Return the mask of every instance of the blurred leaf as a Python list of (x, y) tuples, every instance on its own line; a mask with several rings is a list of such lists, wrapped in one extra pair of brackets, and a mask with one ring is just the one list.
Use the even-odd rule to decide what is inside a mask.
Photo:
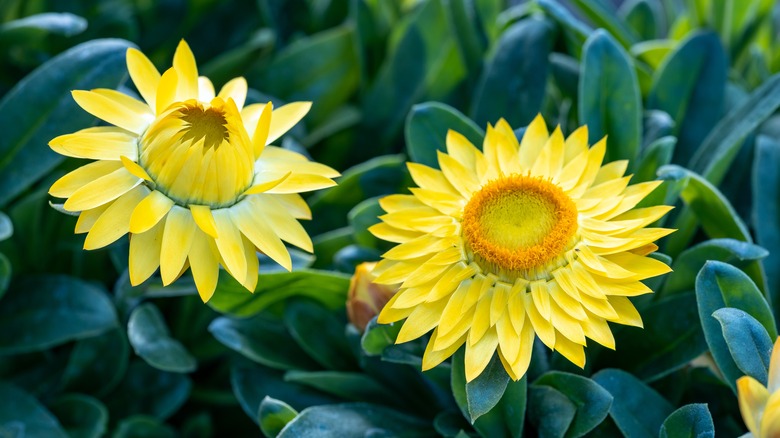
[(118, 424), (117, 428), (112, 437), (113, 438), (175, 438), (177, 435), (175, 430), (170, 426), (161, 422), (156, 418), (144, 415), (135, 415), (124, 419)]
[(361, 152), (366, 157), (385, 152), (402, 127), (405, 116), (414, 104), (426, 99), (441, 99), (448, 95), (467, 74), (454, 37), (455, 30), (451, 28), (442, 0), (431, 0), (419, 4), (414, 12), (409, 15), (394, 29), (388, 54), (372, 85), (367, 91), (362, 102), (366, 134), (366, 138), (371, 140), (373, 147)]
[(261, 430), (266, 437), (276, 437), (284, 427), (288, 423), (297, 416), (298, 412), (283, 401), (266, 396), (262, 401), (259, 408), (258, 417), (258, 422)]
[(150, 365), (164, 371), (186, 373), (194, 371), (198, 363), (180, 342), (171, 337), (163, 316), (157, 307), (151, 303), (145, 303), (135, 308), (130, 315), (128, 323), (128, 339), (137, 355)]
[(4, 213), (0, 212), (0, 241), (6, 240), (12, 236), (14, 231), (12, 222), (10, 218)]
[[(780, 248), (780, 213), (777, 208), (780, 203), (780, 158), (780, 142), (765, 136), (759, 136), (756, 142), (756, 148), (755, 157), (753, 161), (752, 188), (754, 199), (752, 206), (753, 224), (757, 242), (766, 248)], [(770, 303), (776, 314), (780, 311), (780, 251), (770, 251), (763, 262), (766, 272), (767, 291), (769, 292)]]
[[(247, 70), (255, 63), (269, 53), (274, 46), (276, 39), (274, 33), (269, 29), (258, 29), (244, 44), (221, 54), (199, 68), (199, 74), (207, 77), (216, 84), (223, 84)], [(267, 90), (272, 92), (276, 90)]]
[(559, 391), (549, 386), (541, 386), (531, 385), (529, 388), (529, 418), (536, 428), (540, 438), (564, 438), (577, 413), (577, 407), (569, 398)]
[(0, 404), (0, 425), (19, 422), (21, 431), (20, 437), (30, 437), (65, 438), (69, 436), (54, 416), (43, 407), (36, 399), (26, 392), (8, 383), (0, 382), (0, 400), (6, 401)]
[(361, 339), (361, 346), (365, 354), (371, 356), (380, 355), (389, 346), (393, 345), (402, 326), (402, 322), (397, 322), (389, 324), (378, 324), (374, 317), (366, 327)]
[(8, 294), (0, 303), (0, 354), (15, 354), (46, 349), (73, 340), (98, 335), (118, 325), (114, 307), (104, 291), (96, 286), (71, 277), (61, 276), (39, 276), (21, 279), (15, 283)]
[[(305, 351), (315, 360), (327, 369), (340, 370), (355, 369), (354, 360), (344, 334), (344, 327), (346, 322), (316, 302), (305, 299), (287, 300), (284, 312), (284, 322), (293, 338), (297, 341), (301, 348)], [(341, 317), (345, 310), (340, 307), (339, 312)]]
[(304, 410), (281, 431), (277, 438), (295, 438), (304, 436), (308, 438), (323, 438), (337, 436), (344, 438), (361, 438), (367, 436), (396, 436), (400, 434), (410, 437), (421, 436), (428, 436), (433, 432), (429, 424), (421, 420), (381, 406), (367, 403), (346, 403), (333, 405), (311, 407)]
[(677, 143), (677, 138), (670, 136), (665, 136), (653, 142), (643, 149), (637, 170), (632, 180), (633, 183), (655, 180), (658, 169), (670, 163), (672, 158), (673, 152)]
[(760, 246), (750, 243), (728, 238), (721, 239), (710, 239), (685, 250), (676, 258), (671, 266), (673, 271), (666, 276), (666, 280), (661, 294), (664, 295), (693, 290), (695, 286), (695, 277), (707, 260), (716, 260), (740, 267), (746, 266), (750, 262), (754, 262), (768, 256), (769, 252)]
[(474, 93), (473, 104), (471, 113), (475, 122), (481, 126), (487, 123), (495, 124), (502, 116), (511, 125), (515, 127), (526, 125), (540, 112), (545, 93), (548, 74), (549, 55), (553, 45), (555, 36), (554, 27), (545, 19), (529, 18), (514, 24), (502, 33), (488, 60), (479, 83)]
[(389, 404), (403, 408), (405, 403), (392, 391), (367, 375), (359, 372), (321, 371), (289, 371), (284, 376), (284, 381), (295, 383), (314, 388), (321, 391), (349, 401), (368, 402), (379, 400), (384, 404)]
[(571, 402), (575, 408), (575, 413), (570, 425), (566, 429), (565, 437), (577, 437), (585, 435), (603, 421), (608, 415), (612, 401), (612, 397), (606, 390), (590, 379), (578, 375), (557, 371), (550, 371), (534, 381), (531, 387), (545, 386), (557, 390)]
[(742, 144), (743, 140), (780, 107), (780, 74), (776, 74), (752, 92), (743, 103), (729, 112), (716, 126), (711, 129), (709, 134), (704, 140), (689, 163), (688, 167), (715, 185), (719, 185), (728, 171)]
[(715, 311), (712, 316), (719, 321), (722, 327), (723, 337), (728, 347), (735, 364), (742, 371), (766, 386), (768, 378), (768, 372), (773, 345), (772, 340), (764, 327), (754, 318), (742, 310), (733, 308), (722, 308)]
[(0, 25), (0, 46), (8, 51), (8, 46), (27, 43), (31, 40), (37, 40), (49, 35), (60, 35), (65, 37), (69, 37), (82, 32), (87, 28), (87, 20), (79, 16), (69, 13), (41, 13), (4, 23)]
[(687, 206), (676, 218), (673, 228), (679, 230), (667, 239), (665, 251), (674, 256), (678, 254), (687, 247), (696, 230), (696, 221), (700, 223), (706, 234), (711, 238), (731, 238), (747, 242), (752, 242), (748, 229), (729, 202), (715, 186), (701, 176), (687, 169), (674, 165), (667, 165), (658, 170), (659, 178), (665, 180), (684, 180), (685, 184), (680, 196)]
[(108, 417), (108, 412), (103, 404), (98, 400), (90, 396), (78, 394), (68, 394), (57, 398), (49, 407), (58, 418), (68, 434), (71, 438), (99, 438), (103, 436), (107, 429)]
[(713, 32), (696, 32), (687, 37), (665, 61), (653, 76), (653, 85), (647, 100), (648, 108), (664, 110), (676, 121), (675, 135), (679, 138), (679, 144), (675, 151), (675, 162), (689, 162), (697, 148), (720, 118), (722, 114), (728, 67), (727, 56), (722, 46), (718, 35)]
[(719, 323), (712, 315), (717, 310), (724, 307), (736, 308), (746, 312), (758, 320), (764, 327), (773, 339), (777, 337), (777, 331), (774, 320), (768, 305), (764, 297), (747, 275), (733, 266), (718, 261), (708, 261), (698, 275), (696, 281), (696, 291), (699, 315), (706, 339), (713, 357), (728, 384), (735, 390), (736, 381), (742, 374), (732, 358)]
[(176, 413), (189, 397), (192, 384), (189, 378), (182, 374), (165, 372), (152, 367), (139, 359), (130, 363), (124, 378), (111, 394), (105, 400), (106, 405), (113, 418), (121, 418), (132, 415), (139, 414), (150, 415), (160, 420), (164, 420)]
[(299, 271), (263, 274), (253, 294), (248, 291), (234, 279), (225, 273), (220, 276), (216, 292), (207, 305), (222, 313), (240, 317), (247, 317), (256, 315), (273, 304), (294, 296), (302, 296), (311, 298), (320, 302), (328, 308), (333, 309), (343, 306), (345, 302), (349, 284), (349, 276), (329, 271), (303, 270)]
[(61, 163), (64, 157), (50, 150), (47, 145), (53, 137), (83, 128), (95, 123), (95, 118), (78, 107), (70, 95), (70, 90), (100, 88), (115, 88), (124, 81), (126, 76), (125, 51), (132, 44), (123, 40), (107, 39), (86, 42), (63, 53), (43, 65), (27, 76), (0, 100), (0, 113), (5, 115), (0, 120), (0, 130), (6, 134), (0, 147), (0, 206), (5, 205)]
[(369, 227), (382, 221), (377, 217), (385, 213), (379, 204), (377, 197), (364, 200), (349, 211), (348, 216), (349, 223), (353, 230), (355, 241), (360, 245), (373, 248), (381, 241), (368, 231)]
[(657, 71), (667, 57), (678, 45), (676, 41), (665, 39), (644, 41), (637, 43), (630, 48), (630, 53), (638, 60), (648, 65), (653, 71)]
[(641, 132), (642, 110), (639, 87), (634, 67), (628, 55), (612, 36), (603, 30), (597, 30), (588, 39), (584, 47), (579, 86), (579, 116), (581, 125), (588, 125), (590, 143), (594, 144), (605, 136), (608, 136), (607, 151), (603, 162), (609, 162), (620, 159), (629, 159), (634, 167), (642, 136)]
[(12, 267), (10, 262), (6, 256), (0, 253), (0, 299), (4, 296), (10, 284), (12, 277)]
[(638, 37), (641, 40), (651, 40), (657, 37), (660, 18), (659, 13), (657, 9), (658, 3), (654, 1), (644, 0), (633, 0), (624, 2), (618, 11), (618, 15)]
[(687, 365), (694, 359), (707, 350), (707, 345), (698, 320), (695, 294), (691, 291), (688, 293), (680, 293), (652, 303), (641, 312), (644, 328), (622, 327), (615, 334), (617, 351), (602, 351), (598, 362), (599, 366), (610, 366), (619, 367), (647, 382), (656, 380)]
[(682, 407), (673, 412), (664, 422), (661, 428), (659, 438), (693, 437), (694, 438), (715, 438), (715, 427), (713, 423), (711, 415), (706, 404), (691, 404)]
[(627, 372), (616, 369), (607, 369), (594, 374), (593, 380), (611, 393), (614, 399), (610, 409), (610, 416), (624, 435), (637, 438), (644, 437), (655, 438), (664, 420), (673, 410), (673, 406), (652, 389)]
[(603, 28), (612, 35), (623, 47), (627, 49), (632, 45), (637, 42), (637, 36), (627, 23), (621, 20), (614, 12), (609, 10), (604, 3), (599, 0), (573, 0), (573, 3), (579, 7), (580, 11), (591, 20), (599, 27)]
[(469, 417), (473, 422), (496, 406), (501, 399), (506, 389), (510, 379), (498, 357), (494, 355), (483, 372), (472, 381), (466, 383), (466, 394)]
[(337, 403), (339, 399), (311, 388), (289, 382), (284, 381), (282, 372), (259, 366), (241, 365), (231, 367), (230, 378), (231, 386), (235, 395), (244, 411), (253, 421), (257, 422), (259, 409), (263, 399), (269, 397), (285, 401), (294, 409), (299, 411), (310, 406)]
[(449, 129), (464, 135), (475, 147), (481, 149), (485, 133), (479, 126), (456, 109), (442, 103), (434, 102), (427, 102), (413, 106), (406, 120), (405, 135), (407, 152), (411, 161), (435, 168), (439, 168), (436, 150), (446, 152), (446, 136)]
[(99, 335), (77, 341), (71, 353), (62, 378), (63, 389), (85, 393), (100, 397), (108, 393), (117, 385), (124, 375), (127, 369), (129, 354), (129, 346), (122, 330), (118, 327)]
[(664, 111), (656, 110), (645, 110), (643, 114), (643, 119), (642, 123), (643, 127), (643, 148), (648, 148), (650, 144), (667, 136), (672, 136), (675, 127), (675, 123), (671, 116)]
[(570, 43), (569, 45), (575, 57), (579, 58), (582, 47), (588, 37), (593, 33), (593, 29), (573, 14), (556, 0), (537, 0), (539, 5), (545, 12), (548, 15), (554, 19), (565, 29), (565, 33)]
[(310, 234), (315, 235), (347, 224), (347, 214), (356, 205), (367, 198), (403, 192), (413, 183), (406, 168), (405, 159), (402, 155), (388, 155), (373, 158), (346, 170), (338, 180), (337, 186), (316, 193), (309, 200), (313, 217), (318, 219), (305, 225)]
[(567, 98), (577, 99), (580, 71), (580, 64), (575, 58), (556, 52), (551, 52), (549, 58), (551, 74), (557, 86)]
[(209, 326), (208, 331), (223, 344), (250, 359), (263, 365), (281, 370), (300, 369), (316, 369), (317, 365), (298, 345), (286, 329), (282, 320), (266, 314), (260, 314), (247, 319), (237, 319), (222, 317), (214, 319)]
[(257, 83), (260, 90), (289, 101), (312, 101), (311, 120), (315, 125), (326, 118), (337, 108), (350, 98), (357, 88), (359, 80), (359, 68), (353, 40), (354, 27), (346, 25), (322, 32), (315, 35), (297, 40), (279, 53), (256, 80), (252, 79), (250, 83)]

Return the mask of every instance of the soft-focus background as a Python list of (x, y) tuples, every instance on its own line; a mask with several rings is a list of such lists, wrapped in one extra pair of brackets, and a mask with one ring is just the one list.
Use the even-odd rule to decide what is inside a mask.
[[(734, 380), (745, 373), (764, 382), (780, 304), (780, 121), (780, 9), (774, 0), (543, 0), (524, 2), (497, 0), (104, 0), (0, 0), (0, 365), (0, 437), (424, 436), (547, 437), (606, 436), (738, 436), (746, 432), (737, 405)], [(412, 184), (404, 164), (407, 159), (435, 166), (435, 149), (443, 149), (446, 129), (453, 128), (480, 145), (486, 124), (504, 116), (519, 132), (538, 113), (567, 133), (588, 123), (592, 142), (609, 135), (607, 161), (628, 158), (635, 182), (661, 178), (666, 182), (646, 203), (678, 206), (664, 224), (680, 230), (661, 242), (659, 257), (673, 266), (674, 273), (648, 283), (657, 293), (633, 300), (643, 315), (645, 329), (615, 327), (617, 352), (589, 345), (586, 370), (580, 370), (539, 344), (527, 378), (511, 383), (496, 359), (481, 378), (465, 384), (461, 355), (431, 371), (419, 372), (424, 341), (392, 346), (399, 327), (369, 325), (366, 333), (348, 322), (345, 309), (350, 277), (357, 262), (376, 259), (389, 247), (365, 231), (381, 214), (376, 197), (405, 190)], [(161, 70), (167, 68), (181, 38), (191, 45), (201, 69), (218, 87), (235, 76), (245, 76), (250, 86), (249, 102), (313, 100), (312, 112), (279, 143), (342, 171), (338, 186), (307, 197), (315, 219), (304, 225), (315, 241), (315, 255), (293, 252), (295, 271), (289, 274), (262, 256), (259, 287), (252, 295), (224, 274), (212, 302), (202, 304), (188, 276), (165, 289), (158, 278), (132, 288), (127, 277), (127, 238), (100, 251), (82, 251), (83, 237), (72, 234), (76, 220), (51, 205), (47, 191), (53, 180), (83, 163), (54, 154), (47, 145), (50, 138), (98, 123), (71, 100), (70, 90), (109, 87), (135, 96), (123, 62), (126, 47), (139, 47)]]

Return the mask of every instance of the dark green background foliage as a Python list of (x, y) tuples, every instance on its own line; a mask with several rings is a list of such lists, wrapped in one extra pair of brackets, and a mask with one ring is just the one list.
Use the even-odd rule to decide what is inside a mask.
[[(780, 309), (780, 178), (780, 10), (773, 0), (541, 0), (526, 2), (498, 0), (162, 0), (0, 0), (0, 337), (0, 437), (84, 437), (337, 436), (572, 437), (737, 436), (745, 432), (736, 403), (735, 379), (746, 374), (764, 382)], [(480, 146), (486, 124), (504, 116), (519, 132), (538, 112), (566, 133), (588, 123), (592, 142), (609, 135), (608, 160), (630, 158), (633, 182), (660, 179), (665, 183), (643, 203), (678, 206), (662, 223), (680, 230), (664, 240), (657, 256), (672, 265), (674, 273), (648, 282), (656, 294), (633, 299), (643, 316), (645, 329), (614, 327), (617, 352), (590, 345), (584, 371), (538, 344), (529, 373), (519, 382), (510, 381), (496, 357), (476, 381), (465, 383), (462, 351), (433, 371), (419, 372), (425, 339), (393, 346), (399, 327), (371, 324), (363, 335), (346, 321), (345, 305), (349, 276), (358, 262), (376, 259), (389, 247), (366, 231), (380, 213), (377, 197), (406, 190), (412, 184), (404, 163), (408, 159), (434, 166), (450, 127)], [(139, 47), (160, 68), (166, 68), (181, 37), (193, 48), (202, 72), (219, 86), (234, 76), (245, 76), (250, 86), (249, 102), (313, 100), (312, 113), (280, 142), (342, 171), (340, 185), (307, 197), (316, 219), (305, 224), (315, 241), (315, 256), (293, 252), (294, 271), (289, 274), (263, 257), (257, 291), (251, 295), (225, 274), (210, 305), (202, 305), (188, 276), (165, 289), (158, 278), (133, 288), (127, 279), (127, 238), (102, 251), (82, 252), (83, 236), (72, 235), (75, 219), (50, 207), (47, 189), (55, 179), (82, 163), (53, 154), (46, 145), (52, 137), (99, 123), (73, 103), (69, 90), (109, 87), (134, 95), (124, 64), (126, 47)]]

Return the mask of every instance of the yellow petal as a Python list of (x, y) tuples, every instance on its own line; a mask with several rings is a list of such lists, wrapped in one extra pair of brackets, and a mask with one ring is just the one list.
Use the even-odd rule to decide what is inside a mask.
[(567, 164), (571, 162), (575, 157), (579, 157), (582, 153), (588, 151), (588, 131), (587, 126), (580, 126), (566, 138), (564, 148), (565, 152), (564, 157), (564, 163)]
[[(459, 133), (450, 129), (447, 133), (445, 141), (447, 149), (447, 153), (465, 166), (469, 166), (475, 171), (480, 167), (486, 166), (484, 157), (480, 152), (466, 137)], [(483, 162), (482, 166), (478, 166), (478, 161)]]
[(241, 234), (238, 229), (237, 225), (232, 220), (232, 212), (235, 208), (228, 209), (220, 209), (212, 211), (213, 217), (216, 225), (217, 235), (215, 242), (221, 256), (225, 263), (226, 267), (234, 277), (240, 280), (246, 278), (247, 266)]
[(307, 114), (311, 107), (312, 102), (294, 102), (284, 105), (273, 111), (266, 144), (270, 144), (280, 137), (295, 125)]
[(178, 75), (177, 94), (178, 100), (198, 99), (198, 72), (196, 62), (193, 54), (190, 48), (184, 40), (181, 40), (175, 52), (173, 60), (173, 68), (177, 71)]
[(520, 143), (520, 148), (519, 152), (520, 160), (520, 165), (522, 169), (530, 170), (533, 166), (542, 149), (546, 143), (549, 136), (546, 123), (540, 113), (534, 119), (528, 126)]
[(219, 260), (217, 256), (218, 251), (213, 239), (199, 229), (195, 229), (191, 246), (188, 258), (194, 280), (200, 296), (204, 303), (212, 297), (216, 287), (219, 274)]
[(452, 186), (456, 188), (460, 194), (469, 199), (475, 191), (479, 190), (480, 186), (476, 175), (458, 162), (453, 158), (437, 150), (439, 164), (443, 173)]
[(173, 67), (163, 73), (160, 80), (155, 100), (156, 100), (156, 114), (161, 114), (172, 104), (177, 101), (177, 90), (179, 81), (179, 77), (176, 70)]
[(290, 171), (280, 177), (273, 176), (271, 180), (261, 180), (262, 175), (256, 175), (254, 184), (242, 194), (244, 195), (261, 194), (277, 186), (286, 180), (293, 173)]
[(91, 182), (108, 175), (117, 170), (122, 168), (122, 163), (111, 161), (97, 161), (85, 165), (72, 171), (61, 178), (54, 183), (49, 190), (49, 194), (55, 197), (63, 198), (67, 198), (84, 186)]
[(242, 202), (230, 209), (230, 217), (244, 235), (262, 252), (289, 271), (292, 269), (291, 259), (288, 251), (282, 242), (276, 231), (264, 217), (256, 214), (251, 203), (247, 202)]
[(498, 337), (495, 328), (491, 328), (475, 345), (466, 345), (465, 358), (465, 372), (467, 382), (470, 382), (480, 375), (490, 361), (494, 354), (498, 345)]
[(407, 318), (399, 332), (396, 342), (398, 344), (410, 341), (418, 338), (430, 331), (437, 325), (441, 317), (443, 311), (448, 301), (443, 299), (435, 302), (427, 302), (414, 308)]
[(204, 232), (213, 238), (217, 238), (217, 232), (215, 220), (214, 220), (211, 209), (207, 206), (197, 205), (190, 205), (189, 208), (193, 218), (198, 227)]
[(564, 165), (564, 138), (559, 125), (550, 136), (538, 156), (531, 170), (531, 174), (539, 176), (552, 178), (559, 174)]
[(586, 311), (588, 317), (582, 321), (582, 325), (584, 332), (587, 337), (608, 348), (615, 350), (615, 340), (610, 328), (606, 320)]
[(761, 425), (760, 420), (763, 415), (765, 407), (770, 395), (766, 388), (750, 376), (743, 376), (737, 380), (738, 400), (741, 413), (746, 426), (755, 437), (760, 437), (759, 431)]
[(119, 160), (122, 155), (137, 159), (138, 151), (137, 136), (132, 133), (116, 127), (94, 127), (80, 130), (74, 133), (57, 137), (49, 142), (49, 146), (56, 152), (62, 155), (78, 158), (83, 158), (97, 160)]
[(91, 250), (101, 248), (112, 243), (129, 232), (130, 217), (134, 209), (149, 192), (149, 190), (142, 186), (134, 189), (119, 198), (108, 206), (101, 216), (95, 221), (86, 237), (84, 245), (84, 249)]
[(63, 208), (70, 211), (79, 211), (91, 209), (112, 201), (140, 184), (142, 180), (126, 171), (123, 167), (109, 174), (101, 177), (85, 185), (74, 192), (64, 204)]
[(160, 192), (155, 190), (150, 193), (145, 199), (138, 204), (132, 214), (130, 224), (130, 233), (143, 233), (155, 226), (170, 210), (174, 205), (174, 201), (169, 198)]
[(771, 394), (777, 392), (780, 388), (780, 337), (778, 337), (774, 344), (769, 366), (768, 375), (768, 383), (767, 388)]
[[(525, 294), (524, 299), (526, 312), (528, 319), (531, 323), (535, 332), (542, 342), (549, 348), (554, 349), (555, 341), (555, 331), (550, 321), (543, 318), (539, 312), (531, 297), (531, 294)], [(529, 323), (526, 320), (526, 325)]]
[(276, 232), (281, 239), (299, 248), (309, 252), (313, 252), (313, 245), (311, 239), (308, 234), (298, 221), (294, 218), (285, 210), (284, 206), (277, 202), (274, 196), (264, 195), (250, 197), (247, 201), (251, 203), (253, 209), (256, 215), (263, 218)]
[(204, 76), (200, 76), (198, 79), (198, 99), (202, 102), (210, 102), (216, 97), (214, 86), (210, 79)]
[(77, 234), (87, 233), (102, 214), (112, 203), (109, 203), (93, 209), (82, 211), (79, 215), (74, 232)]
[(119, 156), (120, 160), (125, 169), (131, 174), (148, 182), (152, 182), (151, 178), (145, 170), (139, 165), (126, 156)]
[(518, 381), (527, 372), (532, 356), (535, 334), (531, 324), (525, 324), (523, 327), (518, 341), (520, 345), (520, 350), (516, 359), (511, 364), (512, 372), (518, 377)]
[(497, 321), (496, 330), (499, 341), (499, 348), (503, 356), (510, 362), (516, 358), (520, 351), (520, 333), (515, 331), (514, 327), (510, 319), (509, 315), (506, 315)]
[(414, 182), (421, 188), (443, 193), (458, 197), (463, 197), (460, 193), (447, 179), (441, 171), (418, 163), (408, 162), (407, 167)]
[(586, 343), (585, 334), (581, 322), (572, 317), (558, 306), (555, 302), (551, 302), (551, 321), (557, 332), (556, 335), (556, 350), (562, 334), (571, 342), (584, 346)]
[(222, 88), (217, 96), (224, 100), (233, 99), (237, 108), (239, 111), (243, 108), (246, 98), (248, 88), (246, 80), (242, 77), (236, 77), (227, 82)]
[(245, 236), (243, 239), (245, 255), (247, 262), (247, 273), (245, 279), (240, 283), (249, 291), (254, 293), (258, 281), (259, 267), (259, 263), (255, 246)]
[(432, 346), (436, 343), (438, 329), (434, 329), (423, 356), (422, 367), (422, 371), (430, 370), (454, 354), (465, 341), (465, 335), (457, 342), (452, 343), (448, 348), (440, 350), (434, 350)]
[(586, 361), (583, 345), (571, 341), (564, 336), (559, 336), (556, 336), (555, 352), (557, 351), (574, 364), (584, 369)]
[(628, 166), (628, 160), (619, 160), (617, 161), (611, 162), (601, 167), (596, 176), (593, 183), (594, 186), (614, 179), (618, 179), (624, 176)]
[(138, 50), (133, 48), (129, 48), (126, 53), (126, 60), (130, 77), (141, 95), (147, 103), (150, 108), (156, 108), (156, 95), (161, 76), (159, 72), (153, 64), (143, 53)]
[(82, 108), (91, 114), (109, 123), (137, 134), (143, 133), (153, 119), (150, 109), (142, 103), (128, 96), (113, 90), (96, 89), (91, 91), (77, 90), (72, 91), (73, 98)]
[(764, 409), (763, 415), (761, 420), (760, 429), (760, 438), (777, 438), (780, 434), (780, 392), (776, 392), (771, 394)]
[(640, 315), (628, 298), (620, 296), (609, 296), (608, 301), (618, 314), (618, 318), (612, 319), (613, 322), (642, 328), (643, 324)]
[(275, 194), (274, 199), (278, 202), (283, 205), (292, 216), (297, 219), (306, 219), (308, 220), (312, 219), (311, 211), (305, 200), (298, 194), (293, 193), (291, 194)]
[(310, 174), (297, 174), (293, 173), (276, 186), (266, 191), (266, 193), (283, 194), (307, 192), (335, 186), (337, 184), (331, 179), (322, 175)]
[(175, 205), (168, 214), (166, 219), (162, 243), (160, 262), (160, 272), (164, 286), (172, 283), (179, 275), (190, 251), (192, 244), (196, 226), (189, 211), (186, 209)]
[(254, 131), (250, 134), (252, 139), (253, 149), (255, 158), (260, 157), (264, 149), (268, 142), (268, 137), (272, 119), (273, 106), (271, 102), (268, 102), (263, 108), (254, 127)]
[(130, 238), (129, 261), (128, 270), (131, 284), (135, 286), (141, 284), (153, 274), (159, 268), (161, 247), (163, 238), (164, 221), (158, 223), (153, 227), (147, 231), (139, 234), (132, 234)]

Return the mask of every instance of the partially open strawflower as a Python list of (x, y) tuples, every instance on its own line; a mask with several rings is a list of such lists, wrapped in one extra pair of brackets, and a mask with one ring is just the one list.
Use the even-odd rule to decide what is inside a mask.
[(298, 193), (332, 186), (339, 173), (300, 154), (269, 145), (297, 123), (310, 110), (310, 102), (291, 103), (274, 110), (271, 103), (244, 106), (248, 85), (243, 77), (227, 82), (217, 95), (209, 78), (199, 77), (195, 59), (188, 45), (182, 41), (175, 52), (173, 66), (161, 75), (145, 55), (133, 48), (126, 51), (129, 74), (145, 103), (111, 89), (72, 92), (74, 99), (83, 109), (113, 126), (89, 128), (51, 140), (50, 148), (66, 156), (96, 160), (69, 173), (53, 184), (49, 194), (66, 200), (63, 206), (67, 211), (80, 212), (75, 233), (87, 233), (84, 249), (100, 249), (130, 232), (129, 275), (134, 286), (149, 278), (159, 266), (163, 284), (170, 284), (189, 268), (204, 303), (214, 294), (220, 264), (247, 289), (255, 290), (258, 271), (257, 248), (282, 266), (291, 270), (291, 259), (283, 241), (312, 252), (312, 241), (296, 219), (311, 219), (308, 206)]
[(768, 372), (768, 382), (766, 387), (751, 376), (743, 376), (737, 380), (738, 399), (741, 413), (744, 421), (752, 436), (756, 438), (771, 438), (780, 437), (780, 337), (775, 342), (771, 356)]
[(411, 162), (408, 168), (418, 188), (411, 188), (412, 195), (389, 195), (379, 202), (387, 214), (370, 231), (377, 237), (400, 244), (386, 253), (376, 267), (377, 283), (390, 284), (401, 283), (400, 291), (387, 303), (377, 320), (384, 324), (406, 319), (396, 341), (400, 343), (416, 339), (433, 330), (423, 358), (423, 369), (435, 367), (465, 344), (465, 371), (468, 382), (480, 375), (496, 351), (508, 374), (515, 380), (522, 378), (529, 365), (535, 336), (581, 368), (585, 363), (584, 347), (587, 337), (613, 350), (616, 344), (607, 321), (641, 327), (641, 318), (628, 297), (652, 292), (640, 281), (670, 271), (667, 265), (647, 255), (658, 249), (653, 242), (674, 230), (661, 228), (645, 228), (671, 210), (670, 206), (634, 207), (662, 182), (658, 181), (629, 185), (626, 160), (602, 165), (607, 139), (589, 149), (587, 127), (580, 127), (565, 140), (559, 127), (551, 135), (540, 115), (528, 127), (520, 143), (506, 121), (500, 119), (495, 127), (488, 125), (482, 152), (456, 131), (447, 132), (447, 153), (438, 153), (439, 170)]
[(397, 291), (397, 285), (393, 285), (377, 284), (373, 281), (376, 277), (372, 271), (376, 264), (375, 262), (364, 262), (356, 266), (354, 274), (351, 278), (350, 283), (346, 306), (348, 318), (351, 323), (362, 332), (363, 332), (371, 319), (376, 316), (390, 299)]

